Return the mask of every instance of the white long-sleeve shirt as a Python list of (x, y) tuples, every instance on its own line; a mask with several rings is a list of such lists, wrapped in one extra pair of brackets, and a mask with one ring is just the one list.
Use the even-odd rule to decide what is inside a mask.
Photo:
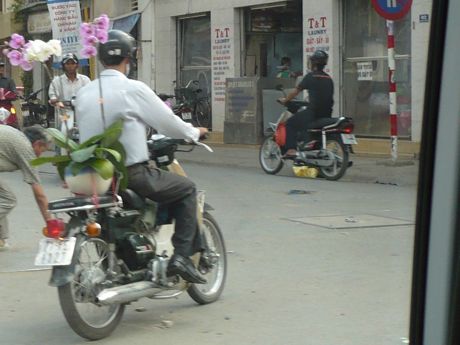
[[(99, 99), (103, 98), (104, 113), (107, 127), (119, 119), (124, 119), (123, 129), (120, 140), (124, 147), (127, 155), (125, 165), (128, 166), (147, 161), (149, 157), (146, 141), (146, 125), (153, 127), (160, 133), (175, 139), (181, 139), (198, 140), (200, 131), (190, 124), (185, 122), (173, 113), (171, 109), (143, 82), (129, 79), (123, 74), (113, 69), (107, 69), (101, 72), (100, 78), (91, 82), (77, 93), (75, 111), (80, 134), (80, 140), (84, 141), (95, 135), (102, 133), (104, 129)], [(102, 80), (102, 96), (101, 98), (98, 80)]]
[(50, 85), (49, 90), (49, 98), (52, 100), (66, 101), (70, 101), (77, 93), (80, 88), (88, 84), (90, 80), (87, 76), (77, 73), (75, 80), (71, 80), (64, 74), (54, 77)]

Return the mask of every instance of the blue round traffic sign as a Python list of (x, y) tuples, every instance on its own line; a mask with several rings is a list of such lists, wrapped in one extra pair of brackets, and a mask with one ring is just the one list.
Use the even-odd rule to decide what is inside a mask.
[(386, 19), (391, 20), (395, 20), (400, 19), (406, 15), (410, 9), (413, 0), (371, 0), (375, 10), (378, 14)]

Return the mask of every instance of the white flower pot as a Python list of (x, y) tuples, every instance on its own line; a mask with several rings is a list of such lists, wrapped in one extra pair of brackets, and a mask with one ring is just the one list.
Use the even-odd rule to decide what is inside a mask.
[(70, 168), (66, 168), (65, 173), (65, 181), (70, 191), (75, 194), (82, 195), (91, 196), (94, 194), (103, 194), (107, 192), (110, 187), (112, 182), (112, 178), (104, 179), (91, 168), (89, 167), (87, 168), (83, 168), (78, 174), (74, 176), (71, 171)]

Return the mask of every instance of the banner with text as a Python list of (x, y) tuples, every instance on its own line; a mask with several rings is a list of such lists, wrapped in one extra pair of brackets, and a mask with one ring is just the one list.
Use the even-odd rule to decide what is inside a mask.
[(73, 53), (77, 55), (80, 59), (80, 51), (82, 47), (80, 41), (79, 30), (81, 22), (81, 14), (79, 1), (71, 0), (48, 0), (47, 3), (51, 21), (53, 39), (60, 40), (62, 48), (62, 54)]

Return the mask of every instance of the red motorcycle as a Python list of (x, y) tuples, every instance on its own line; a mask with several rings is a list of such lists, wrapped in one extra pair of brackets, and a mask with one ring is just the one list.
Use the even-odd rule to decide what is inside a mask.
[(1, 88), (0, 89), (0, 124), (4, 124), (12, 126), (12, 127), (19, 128), (17, 116), (15, 107), (12, 103), (12, 101), (16, 100), (18, 96), (15, 92)]

